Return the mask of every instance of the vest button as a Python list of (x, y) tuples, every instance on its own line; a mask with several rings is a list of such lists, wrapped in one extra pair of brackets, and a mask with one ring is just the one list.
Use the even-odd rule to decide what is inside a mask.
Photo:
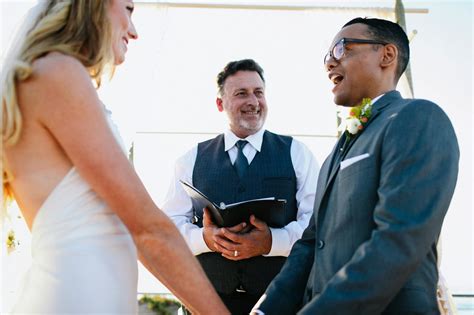
[(323, 240), (319, 240), (317, 244), (318, 249), (322, 249), (325, 245), (325, 242)]
[(246, 190), (244, 186), (239, 186), (238, 188), (238, 192), (241, 193), (245, 192)]

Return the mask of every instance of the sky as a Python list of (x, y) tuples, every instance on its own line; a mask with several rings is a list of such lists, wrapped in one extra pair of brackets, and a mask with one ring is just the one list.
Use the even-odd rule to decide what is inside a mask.
[[(210, 13), (210, 17), (202, 19), (193, 11), (170, 9), (160, 10), (147, 5), (137, 5), (135, 17), (139, 40), (130, 44), (126, 63), (118, 68), (112, 81), (105, 84), (100, 96), (112, 111), (127, 145), (135, 143), (137, 151), (137, 171), (151, 193), (159, 204), (166, 192), (174, 158), (198, 139), (202, 139), (225, 128), (224, 120), (213, 104), (215, 93), (214, 76), (227, 61), (249, 53), (264, 64), (270, 109), (267, 125), (271, 130), (300, 136), (312, 149), (321, 164), (335, 140), (335, 129), (329, 115), (334, 115), (328, 80), (322, 68), (322, 60), (332, 38), (338, 31), (345, 16), (340, 20), (322, 20), (325, 15), (313, 12), (303, 14), (293, 21), (279, 10), (265, 15), (243, 11)], [(406, 9), (427, 9), (428, 13), (410, 13), (406, 14), (407, 32), (416, 34), (411, 41), (411, 66), (415, 97), (429, 99), (440, 105), (450, 117), (456, 132), (461, 150), (460, 172), (455, 195), (445, 221), (441, 237), (442, 241), (441, 270), (454, 293), (474, 293), (474, 228), (472, 183), (473, 103), (473, 1), (440, 0), (436, 1), (404, 1)], [(29, 263), (29, 236), (25, 226), (17, 219), (16, 225), (22, 240), (22, 248), (7, 258), (3, 257), (3, 268), (8, 270), (9, 277), (2, 279), (3, 297), (10, 296)], [(2, 54), (16, 23), (33, 1), (10, 1), (0, 0), (0, 51)], [(158, 291), (164, 289), (141, 267), (139, 292)], [(245, 28), (242, 24), (231, 25), (228, 19), (247, 14), (247, 22), (256, 29), (263, 30), (261, 34)], [(392, 1), (351, 1), (349, 5), (367, 7), (387, 4)], [(167, 154), (165, 170), (156, 170), (156, 156)], [(318, 3), (348, 5), (349, 1), (323, 1)], [(288, 1), (261, 1), (265, 3), (291, 3)], [(167, 148), (165, 153), (155, 148), (160, 145)], [(306, 33), (299, 31), (298, 27), (313, 31)], [(199, 132), (197, 136), (188, 136), (193, 132)], [(199, 36), (202, 28), (207, 33)], [(318, 135), (316, 140), (307, 135)], [(234, 32), (239, 36), (228, 36)]]

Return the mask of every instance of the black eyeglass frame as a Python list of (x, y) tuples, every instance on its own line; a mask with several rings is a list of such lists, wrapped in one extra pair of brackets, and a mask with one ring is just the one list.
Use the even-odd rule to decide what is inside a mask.
[[(346, 38), (342, 38), (337, 42), (336, 42), (330, 51), (325, 55), (324, 60), (324, 64), (326, 64), (331, 57), (338, 61), (344, 56), (345, 52), (345, 45), (350, 43), (365, 44), (375, 44), (386, 45), (390, 43), (375, 40), (367, 39)], [(335, 57), (333, 53), (336, 47), (337, 46), (342, 43), (343, 51), (342, 55), (338, 58)]]

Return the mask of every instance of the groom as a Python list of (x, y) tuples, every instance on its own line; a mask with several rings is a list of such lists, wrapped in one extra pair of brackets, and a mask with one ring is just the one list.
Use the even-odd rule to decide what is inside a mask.
[(253, 310), (252, 314), (437, 314), (436, 288), (438, 279), (436, 243), (454, 190), (458, 171), (459, 152), (455, 133), (449, 119), (439, 106), (427, 100), (403, 99), (395, 88), (408, 63), (409, 55), (408, 38), (399, 25), (382, 19), (356, 18), (347, 23), (336, 36), (324, 62), (330, 79), (334, 84), (333, 92), (335, 104), (353, 107), (350, 128), (342, 136), (322, 167), (319, 178), (313, 217), (302, 238), (294, 246), (281, 272), (272, 282)]

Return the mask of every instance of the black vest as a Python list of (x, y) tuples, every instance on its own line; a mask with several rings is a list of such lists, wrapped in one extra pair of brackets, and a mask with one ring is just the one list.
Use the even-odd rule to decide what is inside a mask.
[[(243, 179), (239, 178), (224, 147), (224, 138), (222, 134), (213, 139), (198, 144), (198, 149), (196, 161), (193, 172), (193, 185), (218, 204), (222, 202), (227, 204), (255, 198), (274, 197), (287, 200), (286, 211), (286, 217), (287, 223), (296, 220), (297, 211), (296, 194), (296, 177), (291, 159), (290, 149), (292, 141), (291, 137), (278, 135), (265, 131), (262, 144), (261, 152), (257, 152), (248, 169)], [(229, 294), (241, 287), (250, 294), (261, 295), (271, 281), (278, 273), (286, 260), (284, 256), (272, 257), (259, 256), (239, 261), (233, 261), (223, 258), (219, 253), (205, 253), (197, 256), (197, 257), (210, 280), (219, 293)], [(194, 209), (195, 213), (199, 220), (197, 224), (202, 226), (202, 209)]]

